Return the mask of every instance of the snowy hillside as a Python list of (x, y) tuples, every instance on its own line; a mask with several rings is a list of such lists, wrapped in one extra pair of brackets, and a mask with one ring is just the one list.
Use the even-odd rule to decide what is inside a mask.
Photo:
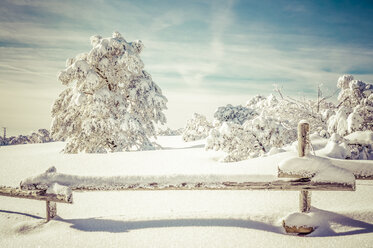
[[(282, 218), (298, 210), (298, 192), (286, 191), (111, 191), (74, 192), (74, 204), (58, 204), (58, 217), (50, 222), (45, 224), (45, 202), (5, 197), (0, 197), (0, 247), (193, 247), (327, 247), (332, 244), (336, 247), (370, 247), (373, 242), (373, 182), (357, 180), (357, 192), (312, 192), (312, 218), (318, 221), (319, 227), (312, 234), (302, 237), (285, 234), (281, 225)], [(16, 187), (24, 179), (41, 173), (54, 165), (58, 172), (78, 176), (105, 177), (130, 176), (147, 176), (198, 175), (207, 178), (211, 175), (234, 177), (238, 175), (260, 181), (270, 181), (276, 179), (278, 165), (280, 161), (295, 154), (291, 150), (273, 155), (232, 163), (223, 163), (217, 162), (224, 154), (213, 151), (205, 152), (202, 141), (184, 143), (179, 135), (170, 137), (159, 137), (158, 143), (163, 146), (163, 150), (101, 154), (67, 154), (59, 153), (65, 144), (61, 142), (0, 147), (0, 185), (12, 186)], [(373, 168), (373, 161), (351, 161), (345, 164), (346, 160), (330, 159), (331, 163), (344, 167), (349, 163), (355, 168)], [(318, 152), (325, 148), (327, 141), (314, 142)]]

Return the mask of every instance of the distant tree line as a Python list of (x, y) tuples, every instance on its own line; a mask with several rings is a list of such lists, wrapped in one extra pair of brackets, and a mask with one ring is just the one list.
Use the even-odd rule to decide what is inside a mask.
[(34, 132), (30, 135), (26, 135), (12, 136), (8, 138), (6, 137), (1, 137), (0, 135), (0, 146), (9, 145), (27, 144), (40, 143), (52, 142), (54, 141), (50, 136), (50, 134), (48, 130), (44, 129), (40, 129), (36, 132)]

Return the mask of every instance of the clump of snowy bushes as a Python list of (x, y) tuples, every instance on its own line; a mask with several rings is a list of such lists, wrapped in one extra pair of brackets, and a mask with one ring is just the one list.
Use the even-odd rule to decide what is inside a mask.
[(351, 159), (366, 159), (373, 160), (373, 131), (371, 130), (366, 130), (364, 131), (356, 131), (344, 137), (346, 139), (350, 149), (351, 153)]
[(67, 87), (59, 96), (52, 109), (52, 120), (51, 133), (56, 140), (65, 139), (67, 143), (64, 152), (69, 153), (85, 152), (92, 153), (153, 149), (154, 145), (148, 138), (156, 136), (155, 123), (165, 124), (166, 118), (162, 111), (166, 109), (167, 100), (160, 88), (152, 79), (149, 73), (144, 70), (144, 65), (140, 57), (143, 46), (142, 41), (127, 42), (118, 32), (114, 32), (111, 38), (103, 38), (98, 35), (91, 37), (92, 48), (89, 52), (80, 54), (66, 61), (66, 69), (61, 71), (58, 77), (59, 81)]
[(270, 117), (279, 121), (289, 129), (293, 129), (297, 127), (299, 121), (303, 120), (307, 120), (309, 123), (311, 128), (311, 132), (315, 131), (319, 132), (326, 129), (327, 125), (327, 117), (331, 114), (322, 108), (317, 113), (314, 107), (314, 102), (309, 100), (298, 100), (288, 97), (283, 96), (280, 91), (279, 97), (277, 97), (271, 94), (271, 95), (267, 97), (261, 96), (256, 96), (251, 99), (247, 102), (246, 107), (253, 109), (257, 112), (264, 116)]
[[(206, 144), (206, 149), (225, 151), (226, 155), (221, 161), (228, 162), (238, 161), (250, 158), (257, 157), (269, 152), (272, 147), (281, 147), (295, 139), (296, 134), (293, 129), (287, 127), (290, 123), (286, 120), (281, 120), (273, 118), (262, 111), (259, 115), (258, 112), (259, 108), (253, 105), (267, 106), (273, 104), (277, 101), (273, 95), (268, 98), (257, 96), (249, 101), (250, 108), (237, 107), (244, 114), (228, 115), (231, 118), (225, 118), (224, 121), (218, 120), (214, 122), (215, 126), (208, 136)], [(246, 118), (241, 124), (237, 120), (236, 116), (245, 116)], [(218, 112), (225, 108), (220, 107), (217, 111)], [(231, 109), (231, 106), (228, 105), (226, 109)], [(221, 116), (221, 114), (213, 116)]]
[(6, 138), (0, 137), (0, 145), (13, 145), (24, 144), (43, 143), (52, 142), (53, 140), (50, 136), (50, 134), (48, 130), (44, 129), (40, 129), (36, 132), (34, 132), (30, 135), (26, 135), (12, 136), (8, 138)]
[(373, 85), (354, 79), (351, 75), (346, 75), (339, 78), (337, 86), (341, 89), (338, 98), (339, 102), (338, 106), (325, 100), (333, 96), (323, 97), (319, 90), (317, 100), (299, 100), (284, 96), (280, 90), (276, 89), (279, 94), (278, 98), (273, 95), (267, 97), (261, 96), (255, 96), (248, 101), (245, 107), (228, 105), (223, 107), (219, 107), (215, 113), (214, 127), (207, 138), (206, 149), (225, 151), (226, 155), (221, 161), (227, 162), (238, 161), (263, 155), (274, 148), (279, 148), (296, 140), (296, 134), (297, 126), (300, 120), (306, 120), (310, 123), (311, 134), (315, 132), (323, 138), (331, 137), (326, 149), (331, 157), (355, 159), (369, 159), (373, 155), (372, 145), (362, 144), (353, 144), (342, 137), (356, 131), (373, 130)]
[(183, 131), (183, 128), (176, 129), (172, 129), (168, 127), (165, 129), (160, 129), (157, 131), (157, 135), (160, 136), (175, 136), (182, 135)]
[(207, 119), (204, 115), (201, 115), (197, 113), (194, 113), (193, 118), (189, 119), (187, 122), (182, 134), (182, 137), (185, 142), (193, 141), (202, 139), (206, 138), (209, 134), (209, 133), (213, 126), (212, 125)]
[(221, 150), (228, 154), (221, 160), (224, 162), (232, 162), (260, 156), (270, 151), (271, 147), (281, 147), (294, 140), (295, 134), (292, 130), (287, 129), (278, 121), (269, 117), (258, 116), (250, 120), (246, 121), (242, 126), (231, 122), (225, 122), (218, 128), (212, 129), (207, 139), (206, 149)]

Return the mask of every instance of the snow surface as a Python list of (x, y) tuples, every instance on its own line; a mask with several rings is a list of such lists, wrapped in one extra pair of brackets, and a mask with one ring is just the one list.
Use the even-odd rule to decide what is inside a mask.
[[(205, 177), (206, 178), (212, 175), (219, 177), (232, 177), (237, 176), (243, 179), (258, 181), (271, 181), (277, 178), (277, 163), (271, 158), (262, 157), (254, 160), (225, 164), (217, 162), (222, 153), (212, 151), (206, 152), (203, 148), (204, 140), (185, 143), (180, 139), (180, 135), (171, 137), (160, 137), (158, 142), (162, 142), (163, 150), (135, 152), (126, 152), (103, 154), (64, 154), (59, 152), (64, 147), (64, 143), (60, 142), (51, 143), (49, 146), (44, 144), (23, 145), (2, 147), (0, 150), (0, 155), (3, 163), (11, 167), (13, 171), (9, 171), (5, 166), (0, 167), (0, 172), (3, 176), (0, 181), (0, 185), (13, 186), (19, 186), (20, 182), (29, 177), (39, 175), (52, 166), (56, 168), (58, 173), (68, 174), (78, 176), (101, 177), (145, 177), (173, 177), (176, 175)], [(286, 157), (286, 153), (282, 153), (275, 155), (278, 161)]]
[[(372, 247), (373, 239), (373, 181), (357, 181), (357, 192), (312, 192), (312, 213), (324, 222), (315, 231), (305, 237), (285, 234), (282, 227), (283, 218), (298, 211), (298, 192), (280, 191), (112, 191), (86, 192), (74, 192), (74, 204), (58, 204), (58, 217), (48, 223), (44, 222), (46, 202), (6, 197), (0, 197), (0, 247), (190, 247), (355, 247)], [(270, 156), (233, 163), (217, 163), (222, 154), (204, 151), (203, 141), (183, 143), (180, 136), (161, 137), (158, 141), (165, 150), (106, 154), (84, 154), (70, 155), (58, 153), (65, 143), (53, 143), (0, 147), (0, 185), (18, 186), (21, 180), (39, 174), (52, 166), (56, 167), (58, 172), (82, 176), (112, 176), (143, 173), (147, 175), (180, 172), (191, 173), (244, 173), (269, 179), (277, 175), (277, 163), (295, 152), (283, 152)], [(368, 165), (373, 166), (372, 161), (363, 161)], [(344, 161), (330, 159), (339, 163)]]

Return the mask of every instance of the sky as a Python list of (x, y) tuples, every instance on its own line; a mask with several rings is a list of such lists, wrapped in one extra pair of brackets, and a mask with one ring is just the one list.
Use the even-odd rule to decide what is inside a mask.
[(7, 127), (8, 135), (28, 134), (40, 128), (49, 128), (51, 120), (50, 113), (52, 104), (64, 87), (57, 80), (57, 73), (64, 69), (66, 59), (90, 50), (90, 36), (98, 34), (104, 37), (110, 37), (113, 31), (119, 31), (127, 41), (142, 40), (145, 48), (141, 55), (145, 68), (160, 87), (169, 101), (166, 113), (169, 128), (182, 128), (194, 112), (202, 113), (211, 119), (216, 108), (225, 104), (244, 105), (254, 94), (268, 95), (273, 93), (274, 85), (281, 86), (285, 95), (312, 98), (316, 96), (317, 85), (321, 84), (325, 94), (335, 92), (338, 77), (344, 74), (352, 74), (355, 78), (369, 83), (373, 83), (373, 1), (284, 1), (280, 0), (244, 1), (179, 1), (175, 0), (165, 1), (121, 1), (117, 0), (107, 1), (76, 1), (0, 0), (0, 127)]

